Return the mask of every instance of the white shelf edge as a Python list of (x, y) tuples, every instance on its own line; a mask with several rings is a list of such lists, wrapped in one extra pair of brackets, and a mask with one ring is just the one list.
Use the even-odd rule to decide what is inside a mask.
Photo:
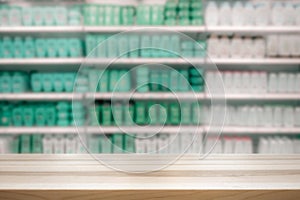
[(138, 127), (128, 126), (119, 126), (121, 127), (113, 126), (99, 126), (77, 127), (73, 126), (69, 127), (23, 127), (25, 126), (17, 127), (0, 127), (0, 134), (12, 135), (17, 134), (77, 134), (79, 130), (81, 132), (79, 133), (104, 134), (124, 133), (141, 134), (161, 133), (164, 134), (169, 133), (169, 134), (200, 133), (208, 133), (208, 137), (210, 135), (214, 136), (217, 132), (215, 131), (221, 131), (221, 135), (248, 135), (270, 134), (270, 135), (277, 134), (300, 135), (300, 127), (291, 127), (293, 128), (285, 127), (245, 127), (231, 126), (217, 127), (199, 126), (199, 127), (191, 125), (192, 126), (165, 126), (162, 128), (158, 126), (142, 126)]
[(0, 26), (0, 33), (87, 33), (91, 32), (96, 33), (116, 32), (129, 31), (142, 30), (146, 28), (147, 32), (152, 30), (155, 31), (158, 29), (169, 31), (191, 32), (200, 33), (254, 33), (258, 34), (277, 33), (300, 33), (300, 27), (296, 25), (294, 26), (232, 26), (212, 26), (198, 25), (183, 26), (177, 25), (173, 26), (161, 25), (146, 26), (142, 25), (132, 25), (128, 26), (124, 25), (106, 26), (91, 26), (81, 25), (75, 26), (68, 25), (64, 26)]
[(85, 99), (108, 100), (122, 100), (126, 99), (145, 100), (174, 100), (178, 99), (183, 100), (207, 100), (216, 99), (237, 100), (255, 101), (258, 100), (277, 100), (281, 101), (288, 100), (300, 100), (300, 93), (293, 93), (289, 94), (285, 93), (271, 94), (239, 94), (211, 95), (204, 93), (182, 92), (178, 92), (174, 94), (169, 92), (155, 92), (137, 93), (123, 92), (111, 93), (107, 92), (103, 93), (58, 93), (54, 92), (50, 93), (33, 93), (28, 92), (24, 93), (0, 93), (0, 101), (21, 100), (45, 101), (50, 100), (80, 100)]
[(154, 63), (176, 65), (191, 65), (204, 64), (214, 65), (212, 64), (221, 65), (300, 65), (300, 58), (266, 58), (252, 59), (244, 58), (246, 59), (230, 58), (184, 58), (186, 59), (178, 58), (127, 58), (113, 59), (105, 58), (101, 59), (87, 58), (30, 58), (12, 59), (0, 58), (0, 66), (15, 65), (25, 66), (26, 65), (72, 65), (90, 64), (109, 65), (128, 65), (137, 64)]
[(261, 33), (259, 34), (266, 33), (299, 33), (300, 31), (300, 27), (296, 25), (294, 26), (271, 26), (273, 25), (265, 26), (208, 26), (210, 25), (206, 26), (206, 31), (210, 33), (221, 33), (225, 32), (244, 33)]

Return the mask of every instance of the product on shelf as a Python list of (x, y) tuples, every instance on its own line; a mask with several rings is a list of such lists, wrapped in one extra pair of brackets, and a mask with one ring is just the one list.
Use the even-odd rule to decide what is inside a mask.
[(0, 126), (70, 126), (75, 125), (74, 120), (76, 121), (76, 125), (80, 126), (85, 124), (86, 118), (86, 110), (80, 102), (73, 102), (73, 108), (71, 102), (45, 103), (5, 103), (1, 102), (0, 108), (1, 114)]
[(233, 1), (222, 1), (210, 0), (206, 2), (205, 13), (205, 21), (206, 25), (211, 26), (272, 26), (296, 26), (300, 24), (299, 15), (300, 17), (299, 11), (298, 13), (299, 7), (298, 2), (272, 1), (241, 1), (237, 0)]
[(253, 153), (253, 148), (252, 139), (249, 137), (232, 137), (224, 136), (220, 138), (209, 136), (205, 142), (204, 147), (204, 153), (211, 154), (249, 154)]
[[(227, 110), (226, 115), (224, 122), (225, 126), (235, 126), (258, 127), (300, 127), (300, 108), (297, 106), (288, 105), (268, 104), (263, 105), (240, 105), (236, 106), (232, 105), (227, 105), (226, 110)], [(204, 106), (202, 107), (202, 111), (201, 113), (204, 118), (202, 120), (204, 124), (209, 124), (209, 121), (212, 115), (218, 115), (218, 113), (222, 111), (222, 107), (219, 105), (215, 105), (214, 107)], [(224, 121), (220, 120), (213, 123), (217, 125), (222, 125)]]
[(299, 154), (300, 152), (300, 140), (296, 138), (292, 138), (275, 136), (276, 137), (260, 137), (259, 140), (258, 146), (257, 153), (262, 154), (291, 154), (295, 153)]
[(189, 40), (187, 41), (179, 37), (179, 35), (169, 34), (162, 34), (158, 35), (154, 34), (126, 34), (119, 36), (100, 35), (94, 34), (88, 34), (85, 38), (85, 51), (86, 55), (90, 58), (96, 57), (103, 58), (116, 58), (123, 57), (121, 58), (150, 57), (163, 57), (177, 57), (181, 56), (184, 58), (188, 58), (193, 57), (202, 58), (206, 56), (206, 41), (202, 38), (196, 39), (196, 41)]
[(267, 56), (272, 57), (295, 57), (300, 56), (300, 36), (298, 35), (291, 34), (287, 35), (286, 34), (284, 35), (268, 35), (266, 38), (266, 52)]
[(94, 120), (96, 116), (99, 120), (99, 124), (104, 126), (121, 125), (130, 125), (134, 122), (139, 125), (145, 125), (149, 124), (154, 125), (164, 124), (169, 125), (177, 125), (181, 124), (186, 125), (195, 125), (201, 123), (201, 109), (198, 107), (202, 107), (196, 103), (189, 103), (181, 102), (180, 104), (175, 102), (169, 102), (141, 101), (137, 101), (128, 105), (120, 102), (111, 103), (105, 102), (101, 104), (96, 104), (95, 108), (96, 114), (91, 111), (89, 113), (89, 121), (93, 123), (90, 125), (98, 125)]
[(263, 38), (255, 37), (244, 37), (236, 36), (232, 37), (224, 36), (211, 35), (207, 41), (207, 56), (213, 58), (262, 58), (266, 57), (266, 46), (265, 41)]
[(54, 6), (30, 6), (26, 5), (22, 6), (10, 5), (1, 5), (0, 10), (0, 26), (54, 26), (77, 25), (81, 25), (81, 11), (79, 5), (67, 6), (58, 6), (60, 5)]
[(0, 57), (3, 58), (52, 58), (56, 57), (60, 58), (73, 57), (82, 57), (82, 45), (80, 39), (76, 38), (35, 38), (27, 37), (23, 38), (19, 37), (15, 37), (13, 38), (5, 36), (0, 41)]
[(268, 93), (272, 94), (277, 93), (300, 93), (300, 74), (293, 72), (276, 72), (254, 71), (207, 71), (205, 76), (205, 80), (209, 83), (213, 83), (210, 85), (206, 85), (206, 90), (207, 94), (213, 88), (219, 87), (214, 82), (219, 74), (221, 74), (224, 85), (225, 92), (231, 94), (237, 94), (235, 93), (241, 94), (245, 93), (250, 94), (248, 93), (255, 94), (264, 94)]

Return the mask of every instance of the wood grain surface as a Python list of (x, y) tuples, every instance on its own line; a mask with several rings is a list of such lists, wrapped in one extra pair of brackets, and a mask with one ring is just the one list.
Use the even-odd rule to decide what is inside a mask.
[[(134, 174), (115, 171), (100, 163), (88, 155), (0, 155), (0, 199), (20, 200), (55, 199), (67, 200), (72, 199), (78, 200), (95, 199), (171, 199), (204, 199), (229, 200), (233, 199), (278, 200), (300, 200), (300, 156), (294, 155), (283, 155), (279, 156), (265, 155), (212, 155), (201, 160), (198, 156), (185, 156), (162, 170), (154, 172)], [(130, 168), (146, 168), (150, 165), (160, 164), (160, 160), (164, 160), (165, 156), (151, 155), (144, 156), (122, 155), (103, 155), (103, 159), (112, 163)]]

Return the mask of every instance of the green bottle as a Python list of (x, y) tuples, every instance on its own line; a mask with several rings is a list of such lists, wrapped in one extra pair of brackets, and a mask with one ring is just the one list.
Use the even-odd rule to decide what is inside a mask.
[(32, 139), (31, 141), (32, 153), (36, 153), (39, 154), (43, 153), (42, 140), (42, 135), (32, 135), (31, 139)]
[(101, 115), (102, 116), (101, 119), (101, 124), (104, 126), (108, 126), (112, 124), (112, 120), (111, 105), (106, 103), (105, 102), (102, 106), (101, 111), (102, 112)]
[(54, 105), (52, 104), (49, 104), (45, 105), (45, 117), (46, 115), (45, 120), (45, 122), (47, 126), (55, 126), (56, 124), (56, 110)]
[(14, 107), (12, 111), (12, 115), (13, 125), (16, 126), (22, 126), (23, 124), (23, 110), (21, 106), (18, 106)]
[(14, 56), (14, 44), (11, 39), (12, 38), (6, 37), (4, 37), (2, 43), (2, 57), (5, 58), (13, 58)]
[(113, 147), (113, 153), (118, 154), (123, 153), (124, 146), (123, 143), (123, 135), (121, 134), (114, 134), (112, 135)]
[(32, 153), (31, 152), (31, 135), (21, 135), (20, 138), (20, 144), (21, 142), (20, 148), (20, 152), (24, 154)]
[(4, 72), (0, 74), (0, 92), (4, 93), (8, 93), (12, 92), (12, 80), (11, 76), (8, 72)]
[(41, 105), (37, 105), (35, 109), (34, 108), (35, 114), (35, 122), (37, 126), (45, 126), (46, 122), (45, 110), (43, 106)]
[(35, 46), (34, 41), (31, 37), (27, 37), (25, 38), (24, 47), (24, 57), (27, 58), (31, 58), (35, 57)]
[(35, 55), (39, 58), (44, 58), (46, 57), (48, 53), (47, 50), (48, 52), (47, 47), (47, 43), (46, 39), (38, 38), (36, 39), (35, 40), (35, 51), (36, 49)]
[(24, 125), (27, 126), (33, 126), (34, 124), (35, 119), (34, 118), (35, 116), (34, 111), (34, 107), (29, 105), (26, 105), (26, 103), (23, 107), (23, 113)]

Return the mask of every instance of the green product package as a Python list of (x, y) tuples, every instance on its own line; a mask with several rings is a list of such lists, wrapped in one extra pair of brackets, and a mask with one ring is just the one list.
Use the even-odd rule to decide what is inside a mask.
[(33, 106), (27, 105), (25, 104), (23, 107), (23, 113), (24, 125), (27, 126), (33, 126), (35, 121), (35, 117), (34, 108)]
[(178, 71), (176, 70), (171, 70), (170, 75), (170, 80), (169, 78), (170, 84), (170, 90), (175, 92), (179, 91), (179, 75), (180, 75)]
[(112, 120), (111, 105), (106, 103), (102, 105), (101, 112), (101, 124), (105, 126), (108, 126), (112, 124)]
[(194, 76), (198, 77), (202, 77), (204, 73), (203, 69), (202, 68), (198, 68), (192, 67), (190, 68), (189, 69), (189, 74), (191, 78), (191, 76), (196, 77)]
[(36, 52), (34, 40), (30, 37), (26, 37), (24, 43), (24, 57), (27, 58), (31, 58), (35, 57), (35, 50)]
[(13, 137), (11, 144), (11, 153), (16, 154), (20, 153), (20, 136), (15, 136), (17, 137)]
[(151, 7), (150, 5), (140, 4), (137, 7), (137, 12), (136, 16), (137, 22), (135, 22), (139, 25), (151, 25)]
[(149, 123), (153, 125), (159, 124), (159, 119), (158, 114), (159, 110), (159, 106), (157, 105), (153, 102), (149, 102), (148, 104), (149, 116)]
[(56, 23), (55, 16), (56, 12), (55, 14), (55, 9), (54, 7), (46, 6), (44, 8), (43, 6), (44, 22), (46, 26), (54, 26)]
[(170, 87), (172, 87), (168, 84), (170, 84), (170, 71), (168, 70), (166, 70), (162, 72), (161, 75), (160, 80), (161, 78), (160, 83), (161, 83), (160, 88), (161, 91), (167, 91), (171, 89)]
[(37, 38), (36, 40), (35, 38), (35, 44), (36, 56), (39, 58), (44, 58), (46, 57), (48, 52), (47, 47), (48, 44), (47, 43), (46, 39), (41, 38)]
[(109, 37), (106, 43), (107, 43), (106, 49), (107, 47), (107, 57), (110, 58), (114, 58), (118, 57), (119, 53), (118, 46), (119, 41), (118, 40), (115, 36), (111, 36), (113, 37)]
[(124, 134), (123, 138), (124, 142), (124, 153), (134, 153), (135, 151), (135, 137), (132, 137), (134, 136), (128, 134)]
[(119, 126), (122, 125), (123, 125), (123, 112), (122, 105), (119, 103), (117, 103), (113, 105), (112, 108), (112, 113), (114, 124)]
[(132, 34), (134, 35), (129, 35), (129, 57), (132, 58), (136, 58), (140, 56), (139, 54), (140, 42), (140, 38), (138, 34)]
[(151, 25), (162, 25), (164, 21), (164, 7), (161, 5), (152, 5), (151, 8)]
[(109, 154), (112, 153), (112, 142), (110, 138), (110, 136), (106, 135), (102, 135), (99, 137), (100, 139), (101, 153), (105, 153)]
[(15, 6), (11, 6), (9, 12), (9, 24), (12, 26), (21, 26), (22, 24), (22, 18), (21, 7)]
[(180, 111), (179, 104), (175, 103), (170, 103), (169, 108), (169, 116), (171, 116), (167, 119), (169, 119), (169, 123), (172, 125), (179, 125), (180, 123)]
[(43, 7), (39, 6), (31, 8), (33, 9), (33, 19), (34, 25), (39, 26), (43, 26), (44, 24), (44, 16), (45, 18)]
[(94, 50), (95, 47), (96, 49), (97, 43), (97, 39), (95, 35), (87, 34), (85, 37), (85, 55), (88, 57), (92, 58), (96, 57), (96, 51), (92, 51)]
[(43, 106), (39, 105), (34, 109), (35, 113), (35, 122), (37, 126), (45, 126), (46, 122), (45, 110)]
[(114, 134), (112, 135), (113, 147), (113, 153), (123, 153), (124, 146), (123, 143), (123, 136), (125, 135), (121, 134)]
[(129, 71), (125, 70), (119, 70), (119, 78), (118, 82), (117, 87), (120, 92), (127, 92), (131, 90), (131, 75)]
[(59, 38), (61, 39), (57, 39), (56, 43), (57, 49), (57, 53), (58, 57), (63, 58), (69, 57), (68, 56), (68, 41), (67, 39), (63, 39)]
[(30, 77), (31, 77), (30, 80), (30, 85), (33, 92), (41, 92), (43, 89), (43, 82), (42, 84), (43, 80), (42, 75), (38, 73), (32, 73)]
[(4, 37), (2, 41), (2, 46), (0, 47), (1, 49), (3, 59), (4, 58), (13, 58), (14, 56), (14, 44), (12, 40), (10, 40), (12, 39), (8, 37)]
[(119, 73), (116, 69), (112, 69), (111, 71), (110, 69), (109, 75), (110, 79), (109, 77), (109, 91), (111, 92), (115, 91), (119, 91), (119, 88), (115, 87), (117, 86), (117, 83), (119, 79)]
[(202, 85), (192, 85), (191, 87), (194, 92), (202, 92), (204, 90), (204, 86)]
[(76, 74), (74, 73), (65, 73), (64, 76), (64, 80), (63, 78), (64, 84), (64, 88), (66, 92), (72, 92), (73, 90), (73, 88), (75, 80)]
[(46, 125), (49, 126), (55, 126), (56, 122), (56, 110), (54, 105), (50, 104), (46, 106), (45, 107), (45, 114), (46, 118), (45, 116)]
[[(68, 16), (72, 21), (75, 17), (76, 20), (76, 12), (74, 6), (71, 9), (69, 13), (66, 7), (60, 6), (56, 6), (53, 11), (54, 13), (54, 24), (59, 26), (63, 26), (68, 25)], [(69, 24), (72, 25), (76, 25), (76, 24)], [(69, 14), (69, 17), (68, 15)]]
[(36, 153), (40, 154), (43, 153), (42, 140), (42, 135), (38, 135), (34, 134), (36, 135), (32, 135), (31, 141), (32, 153)]
[(168, 9), (174, 9), (175, 10), (177, 8), (178, 4), (178, 0), (167, 0), (166, 5), (165, 3), (165, 8)]
[(1, 119), (1, 123), (0, 121), (1, 126), (10, 126), (12, 123), (12, 112), (11, 105), (4, 105), (2, 106)]
[(204, 84), (204, 80), (203, 79), (200, 75), (199, 77), (191, 77), (190, 76), (189, 81), (191, 85), (203, 85)]
[(23, 58), (24, 56), (24, 47), (23, 43), (24, 44), (21, 38), (19, 37), (15, 37), (13, 44), (13, 54), (14, 58)]
[(160, 45), (161, 47), (161, 39), (160, 35), (153, 35), (151, 38), (151, 53), (152, 57), (162, 57), (162, 53), (163, 55)]
[(151, 36), (149, 35), (142, 35), (141, 38), (141, 44), (140, 49), (141, 53), (141, 57), (146, 57), (144, 58), (151, 57), (152, 57), (151, 52), (152, 54), (152, 50), (149, 48), (152, 46), (151, 41)]
[(122, 105), (124, 116), (124, 120), (123, 118), (124, 125), (128, 125), (126, 126), (134, 124), (135, 119), (134, 118), (134, 106), (130, 104), (129, 106), (128, 104), (123, 106)]
[(26, 73), (18, 72), (14, 72), (12, 78), (12, 88), (13, 92), (17, 93), (24, 92), (27, 90), (28, 86), (27, 83), (28, 85), (28, 77)]
[(181, 115), (181, 124), (186, 125), (192, 124), (190, 123), (192, 122), (191, 115), (191, 103), (189, 103), (183, 102), (185, 103), (181, 103), (180, 107)]
[(114, 13), (114, 9), (112, 5), (106, 5), (105, 8), (105, 20), (104, 18), (105, 22), (105, 25), (114, 25), (114, 16), (115, 18)]
[(179, 91), (184, 92), (185, 92), (189, 91), (190, 87), (189, 82), (188, 71), (186, 70), (179, 70), (179, 74), (180, 73), (178, 77), (178, 79)]
[(203, 25), (204, 24), (204, 20), (203, 17), (198, 17), (193, 19), (192, 19), (190, 23), (192, 24), (190, 25)]
[(136, 90), (139, 92), (145, 92), (149, 91), (149, 71), (148, 67), (140, 67), (136, 69), (136, 83), (137, 85)]
[(105, 6), (101, 5), (99, 5), (98, 10), (98, 19), (97, 24), (100, 25), (105, 25), (105, 20), (106, 16), (105, 11)]
[(28, 26), (33, 26), (33, 8), (29, 6), (27, 7), (23, 7), (22, 10), (22, 21), (23, 25)]
[(159, 107), (158, 114), (158, 118), (159, 118), (158, 120), (159, 124), (164, 124), (168, 123), (168, 116), (169, 118), (168, 114), (169, 116), (168, 111), (168, 104), (164, 102), (162, 104), (161, 102)]
[(16, 126), (22, 126), (23, 124), (23, 110), (21, 106), (15, 106), (12, 111), (12, 115), (13, 125)]
[(58, 51), (58, 46), (56, 42), (58, 41), (55, 39), (46, 39), (46, 45), (47, 53), (47, 57), (51, 58), (56, 57), (57, 57)]
[(129, 47), (129, 40), (128, 35), (121, 35), (123, 36), (119, 36), (119, 42), (118, 46), (119, 48), (118, 57), (128, 58), (126, 57), (128, 57)]
[(64, 75), (60, 73), (57, 73), (53, 74), (53, 87), (55, 92), (63, 92), (64, 90)]
[(146, 105), (145, 102), (136, 102), (135, 105), (135, 119), (137, 124), (143, 125), (147, 123), (148, 121), (146, 116), (148, 116), (147, 111)]
[(179, 56), (181, 52), (180, 45), (180, 37), (177, 35), (172, 35), (170, 38), (171, 42), (170, 40), (170, 49), (173, 53), (172, 52), (171, 57), (177, 57)]
[(165, 12), (165, 17), (169, 19), (173, 19), (174, 21), (175, 17), (176, 19), (177, 13), (176, 9), (166, 9)]
[[(106, 39), (109, 37), (106, 35), (103, 34), (96, 36), (96, 44), (95, 48), (96, 47), (95, 51), (96, 53), (95, 52), (96, 57), (103, 58), (108, 57), (108, 52), (109, 54), (108, 47), (109, 45), (107, 41), (106, 43)], [(115, 46), (113, 49), (116, 48)]]
[(179, 25), (185, 26), (190, 25), (190, 21), (189, 18), (180, 18), (179, 21)]
[(109, 84), (110, 80), (109, 76), (110, 74), (108, 70), (100, 70), (98, 88), (100, 92), (108, 92), (110, 90), (110, 86)]
[(172, 18), (168, 18), (166, 19), (165, 20), (165, 25), (174, 26), (177, 24), (177, 20)]
[(43, 75), (42, 73), (42, 78), (43, 82), (42, 80), (43, 86), (43, 90), (46, 92), (52, 92), (53, 90), (53, 75), (49, 73), (44, 73)]
[(80, 39), (76, 38), (70, 38), (68, 41), (68, 46), (67, 48), (69, 53), (68, 53), (70, 57), (81, 57), (82, 55), (82, 45)]
[(12, 91), (12, 79), (10, 73), (6, 72), (2, 72), (4, 73), (0, 73), (0, 92), (5, 93), (11, 93)]
[(20, 138), (20, 152), (23, 153), (28, 154), (26, 153), (31, 153), (31, 135), (21, 135)]
[(184, 18), (188, 19), (190, 17), (190, 13), (189, 9), (183, 9), (179, 11), (178, 14), (179, 18), (183, 19)]
[(161, 75), (159, 70), (151, 70), (150, 75), (150, 87), (151, 91), (154, 91), (155, 92), (160, 90), (161, 76)]

